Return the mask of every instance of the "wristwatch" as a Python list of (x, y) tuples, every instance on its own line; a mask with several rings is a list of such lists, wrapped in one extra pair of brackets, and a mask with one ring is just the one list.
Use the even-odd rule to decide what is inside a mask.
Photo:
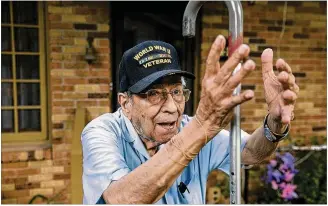
[(266, 138), (270, 141), (274, 143), (277, 142), (278, 142), (286, 138), (286, 137), (289, 133), (290, 129), (290, 125), (288, 123), (286, 130), (281, 134), (274, 133), (269, 127), (267, 123), (268, 115), (270, 114), (267, 114), (264, 120), (264, 134)]

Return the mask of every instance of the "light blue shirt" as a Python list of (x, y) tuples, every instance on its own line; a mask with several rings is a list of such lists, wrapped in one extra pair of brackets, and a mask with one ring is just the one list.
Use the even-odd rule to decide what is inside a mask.
[[(120, 109), (114, 113), (107, 113), (98, 117), (92, 121), (84, 128), (81, 138), (83, 150), (83, 191), (84, 193), (83, 204), (95, 204), (102, 199), (102, 194), (112, 181), (116, 181), (147, 161), (150, 157), (145, 147), (137, 134), (128, 118), (124, 116), (123, 111)], [(223, 130), (213, 138), (186, 167), (167, 192), (156, 204), (205, 204), (206, 198), (206, 186), (208, 174), (215, 169), (220, 169), (229, 175), (229, 131)], [(182, 120), (179, 130), (181, 130), (192, 118), (184, 114)], [(241, 131), (241, 151), (246, 143), (247, 132)], [(185, 191), (182, 195), (178, 189), (178, 185), (182, 182), (185, 184), (190, 192)]]

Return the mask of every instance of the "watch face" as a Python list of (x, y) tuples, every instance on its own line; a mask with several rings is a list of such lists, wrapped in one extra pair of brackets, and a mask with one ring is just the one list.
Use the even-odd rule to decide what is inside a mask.
[(281, 134), (274, 134), (270, 129), (267, 124), (267, 118), (268, 114), (265, 118), (264, 123), (264, 134), (267, 139), (272, 142), (277, 142), (282, 140), (286, 138), (289, 132), (290, 128), (290, 126), (288, 125), (285, 132), (284, 133), (280, 135)]
[(264, 128), (264, 132), (265, 136), (269, 141), (273, 142), (274, 140), (272, 136), (268, 127), (266, 125)]

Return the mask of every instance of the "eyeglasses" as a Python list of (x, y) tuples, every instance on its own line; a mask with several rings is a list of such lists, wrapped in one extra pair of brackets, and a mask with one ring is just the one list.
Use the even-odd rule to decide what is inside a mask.
[(151, 104), (159, 104), (160, 102), (164, 102), (167, 98), (170, 93), (175, 102), (179, 103), (186, 102), (189, 100), (190, 95), (191, 91), (188, 89), (184, 89), (176, 88), (168, 92), (167, 90), (163, 89), (151, 89), (144, 93), (139, 93), (135, 94), (143, 97), (147, 99)]

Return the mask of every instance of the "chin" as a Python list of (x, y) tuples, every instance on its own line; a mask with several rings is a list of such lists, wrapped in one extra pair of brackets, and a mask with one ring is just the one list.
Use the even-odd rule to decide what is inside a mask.
[(172, 132), (171, 134), (171, 132), (167, 134), (161, 134), (154, 136), (156, 137), (155, 139), (159, 142), (164, 143), (162, 144), (166, 143), (171, 140), (172, 137), (175, 136), (178, 132), (177, 130), (176, 132)]

